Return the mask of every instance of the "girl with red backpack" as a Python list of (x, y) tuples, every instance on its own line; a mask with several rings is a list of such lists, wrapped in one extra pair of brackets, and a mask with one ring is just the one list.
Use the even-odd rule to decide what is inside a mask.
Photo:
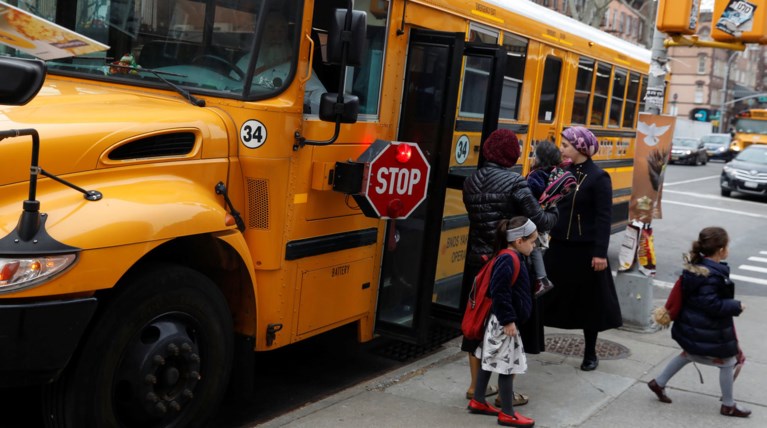
[[(513, 375), (525, 373), (527, 366), (526, 357), (517, 325), (525, 322), (530, 315), (532, 307), (532, 296), (526, 263), (514, 263), (514, 257), (529, 256), (534, 248), (538, 233), (535, 224), (526, 217), (520, 216), (507, 220), (501, 220), (496, 230), (496, 243), (494, 263), (488, 292), (492, 302), (483, 340), (474, 355), (481, 360), (474, 397), (468, 404), (469, 412), (497, 416), (499, 425), (518, 427), (532, 427), (535, 421), (520, 414), (513, 409)], [(485, 401), (485, 392), (492, 372), (498, 373), (502, 409), (498, 409)], [(504, 252), (506, 248), (518, 253), (513, 255)], [(513, 282), (515, 266), (520, 270)]]

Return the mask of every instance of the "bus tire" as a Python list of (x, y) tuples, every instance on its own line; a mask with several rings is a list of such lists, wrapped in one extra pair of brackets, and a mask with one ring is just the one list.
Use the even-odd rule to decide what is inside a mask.
[(60, 379), (44, 389), (43, 403), (46, 426), (51, 427), (70, 428), (91, 427), (134, 427), (138, 426), (172, 428), (203, 427), (216, 410), (226, 391), (232, 362), (234, 336), (230, 311), (223, 295), (210, 279), (198, 272), (182, 266), (163, 264), (146, 266), (130, 274), (116, 293), (100, 308), (90, 333)]

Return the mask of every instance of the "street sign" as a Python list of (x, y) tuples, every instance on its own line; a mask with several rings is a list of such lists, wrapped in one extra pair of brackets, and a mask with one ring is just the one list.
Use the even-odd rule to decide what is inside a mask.
[(368, 159), (362, 190), (362, 195), (357, 195), (355, 199), (365, 214), (372, 217), (385, 218), (396, 218), (400, 219), (408, 217), (426, 198), (430, 168), (429, 163), (418, 145), (413, 143), (377, 140), (358, 160), (364, 162)]

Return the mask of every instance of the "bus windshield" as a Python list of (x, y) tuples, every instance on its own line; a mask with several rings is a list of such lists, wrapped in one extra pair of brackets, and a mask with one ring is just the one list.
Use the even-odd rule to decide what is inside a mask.
[(767, 120), (762, 120), (741, 118), (736, 121), (734, 126), (736, 131), (740, 133), (756, 134), (760, 134), (767, 135)]
[[(40, 0), (33, 3), (16, 0), (9, 0), (10, 4), (110, 46), (108, 51), (47, 61), (49, 73), (146, 86), (165, 87), (160, 77), (191, 91), (232, 98), (264, 98), (281, 91), (294, 76), (300, 19), (298, 15), (297, 1), (259, 0), (246, 1), (236, 0)], [(0, 55), (30, 57), (23, 52), (0, 44)]]

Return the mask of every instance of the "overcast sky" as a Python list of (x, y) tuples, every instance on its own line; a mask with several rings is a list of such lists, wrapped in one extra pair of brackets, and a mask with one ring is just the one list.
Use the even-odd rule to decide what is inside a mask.
[(713, 6), (714, 0), (702, 0), (701, 3), (701, 9), (704, 10), (713, 10)]

